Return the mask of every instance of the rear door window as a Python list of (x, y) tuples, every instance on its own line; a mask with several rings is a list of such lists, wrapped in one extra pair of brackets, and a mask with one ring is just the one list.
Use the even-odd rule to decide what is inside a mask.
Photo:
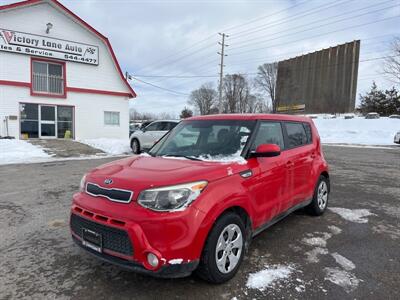
[(282, 127), (280, 122), (261, 122), (257, 133), (254, 142), (252, 146), (251, 151), (255, 151), (258, 146), (262, 144), (275, 144), (279, 146), (283, 151), (284, 147), (284, 140), (282, 131)]
[(145, 128), (147, 132), (148, 131), (156, 131), (161, 130), (158, 128), (161, 128), (161, 124), (160, 123), (162, 122), (156, 122), (152, 123)]
[(179, 123), (173, 122), (168, 122), (168, 126), (166, 130), (171, 130)]
[(298, 122), (285, 122), (285, 126), (287, 134), (288, 140), (288, 146), (289, 148), (293, 148), (305, 145), (308, 143), (308, 140), (306, 132), (304, 127), (302, 123)]

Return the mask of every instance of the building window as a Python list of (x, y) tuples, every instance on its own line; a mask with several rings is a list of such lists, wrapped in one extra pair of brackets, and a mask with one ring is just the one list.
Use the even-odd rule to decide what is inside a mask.
[(120, 113), (118, 112), (105, 111), (104, 114), (104, 124), (107, 125), (119, 126), (120, 124)]
[(32, 60), (32, 91), (35, 93), (45, 94), (64, 95), (64, 74), (65, 76), (64, 68), (64, 64)]
[(26, 139), (31, 138), (38, 138), (39, 136), (39, 109), (38, 111), (39, 106), (37, 104), (33, 104), (23, 103), (24, 104), (20, 104), (20, 128), (22, 138)]

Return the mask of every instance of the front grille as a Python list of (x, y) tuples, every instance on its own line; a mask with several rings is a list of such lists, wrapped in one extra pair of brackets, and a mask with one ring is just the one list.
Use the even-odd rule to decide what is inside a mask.
[(83, 228), (91, 230), (99, 234), (101, 234), (102, 238), (103, 248), (119, 253), (130, 256), (134, 255), (133, 254), (133, 248), (127, 232), (123, 230), (111, 227), (94, 222), (81, 217), (75, 214), (71, 214), (71, 218), (70, 222), (71, 226), (71, 230), (78, 236), (81, 237)]
[(97, 197), (104, 197), (112, 201), (120, 202), (125, 203), (129, 203), (131, 200), (133, 193), (134, 192), (130, 191), (118, 189), (113, 188), (109, 189), (101, 187), (99, 185), (91, 183), (87, 183), (86, 188), (86, 192), (91, 195)]

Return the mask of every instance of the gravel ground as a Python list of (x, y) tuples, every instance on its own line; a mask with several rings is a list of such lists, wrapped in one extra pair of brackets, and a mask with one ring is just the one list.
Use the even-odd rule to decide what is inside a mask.
[(44, 299), (204, 299), (263, 299), (267, 298), (280, 299), (400, 299), (400, 261), (399, 257), (400, 231), (400, 148), (382, 149), (372, 149), (326, 146), (324, 151), (331, 167), (332, 192), (330, 202), (331, 209), (322, 217), (311, 217), (300, 211), (289, 216), (255, 238), (237, 276), (228, 283), (220, 285), (210, 285), (193, 276), (182, 279), (157, 279), (125, 271), (91, 257), (74, 245), (70, 237), (68, 219), (72, 194), (76, 191), (82, 174), (89, 169), (113, 159), (69, 161), (35, 164), (0, 166), (0, 274), (0, 299), (21, 299), (25, 298)]

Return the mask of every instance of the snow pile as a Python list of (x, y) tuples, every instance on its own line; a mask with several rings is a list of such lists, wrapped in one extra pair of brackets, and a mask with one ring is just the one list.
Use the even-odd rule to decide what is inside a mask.
[(38, 146), (33, 145), (27, 142), (22, 140), (12, 139), (0, 139), (0, 164), (26, 163), (29, 162), (40, 161), (47, 158), (52, 157), (44, 152), (42, 148)]
[(86, 144), (90, 146), (101, 150), (107, 153), (108, 154), (115, 155), (128, 154), (132, 152), (130, 145), (129, 139), (116, 139), (102, 138), (99, 138), (95, 139), (91, 139), (79, 140), (79, 142)]
[(248, 288), (257, 289), (263, 292), (266, 288), (273, 287), (276, 283), (289, 278), (294, 270), (294, 268), (290, 266), (278, 265), (272, 265), (274, 266), (269, 266), (265, 269), (256, 273), (250, 274), (246, 285)]
[(368, 221), (367, 217), (373, 215), (377, 215), (373, 213), (372, 213), (367, 209), (350, 209), (335, 207), (331, 207), (330, 210), (339, 215), (345, 220), (357, 223), (367, 223)]
[(369, 145), (393, 145), (394, 134), (400, 130), (400, 119), (381, 118), (379, 119), (366, 119), (361, 117), (357, 117), (352, 119), (337, 118), (333, 119), (327, 119), (319, 117), (318, 119), (312, 119), (318, 130), (322, 143), (352, 144)]

